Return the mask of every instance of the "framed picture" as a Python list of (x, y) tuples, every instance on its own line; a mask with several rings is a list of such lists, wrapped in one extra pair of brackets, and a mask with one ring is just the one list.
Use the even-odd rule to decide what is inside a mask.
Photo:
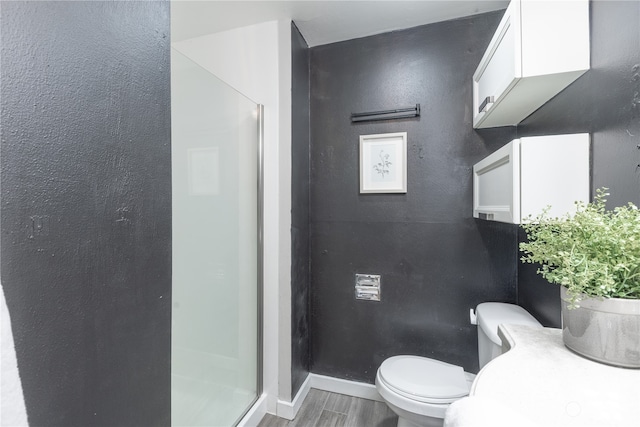
[(360, 193), (407, 193), (407, 132), (394, 133), (366, 135), (360, 135)]

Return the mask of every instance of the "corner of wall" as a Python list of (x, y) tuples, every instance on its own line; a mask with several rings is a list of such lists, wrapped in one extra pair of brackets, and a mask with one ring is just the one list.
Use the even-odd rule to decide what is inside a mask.
[(279, 171), (279, 248), (278, 252), (279, 288), (279, 327), (278, 351), (279, 379), (278, 398), (282, 401), (291, 401), (293, 397), (291, 390), (291, 76), (291, 44), (290, 21), (278, 21), (278, 89), (279, 103), (278, 107), (279, 119), (278, 127), (279, 133), (278, 155)]

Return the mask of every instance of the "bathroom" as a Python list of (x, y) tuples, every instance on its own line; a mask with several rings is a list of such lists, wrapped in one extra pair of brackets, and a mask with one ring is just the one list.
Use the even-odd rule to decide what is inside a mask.
[[(501, 11), (308, 49), (291, 22), (272, 22), (253, 28), (277, 59), (266, 58), (257, 83), (267, 81), (270, 88), (245, 86), (269, 111), (265, 124), (265, 167), (265, 262), (264, 388), (270, 413), (293, 402), (309, 373), (371, 384), (382, 360), (397, 353), (421, 354), (477, 370), (475, 326), (469, 324), (468, 309), (486, 300), (519, 303), (546, 326), (560, 326), (558, 290), (535, 275), (535, 268), (518, 263), (517, 243), (522, 237), (515, 226), (471, 218), (471, 166), (518, 135), (588, 132), (592, 135), (592, 188), (609, 186), (611, 206), (640, 201), (638, 136), (640, 129), (637, 70), (640, 35), (640, 3), (594, 1), (591, 5), (591, 70), (517, 127), (475, 130), (470, 123), (470, 78), (501, 16)], [(36, 72), (22, 76), (2, 70), (2, 281), (12, 318), (27, 411), (34, 425), (169, 425), (170, 417), (171, 178), (169, 56), (169, 4), (158, 2), (142, 5), (117, 4), (97, 11), (84, 4), (74, 9), (82, 23), (51, 18), (69, 16), (59, 5), (34, 19), (2, 4), (0, 10), (29, 28), (41, 49), (23, 60), (37, 60)], [(406, 195), (359, 195), (358, 190), (358, 135), (406, 131), (408, 135), (408, 190)], [(32, 132), (50, 141), (77, 141), (58, 158), (50, 145), (26, 145), (30, 133), (22, 131), (38, 101), (52, 96), (51, 84), (56, 90), (56, 102)], [(350, 113), (385, 109), (421, 103), (421, 118), (353, 125)], [(383, 282), (381, 303), (353, 300), (354, 273), (381, 274)], [(39, 231), (41, 250), (75, 254), (75, 261), (61, 265), (23, 245), (26, 215)], [(227, 51), (246, 61), (237, 51), (260, 50), (238, 37)], [(101, 146), (93, 143), (121, 122), (120, 138)], [(131, 78), (148, 86), (144, 99), (122, 82)], [(102, 51), (98, 29), (113, 36), (113, 44)], [(130, 24), (137, 21), (158, 31), (152, 38)], [(132, 236), (126, 224), (144, 224), (148, 229)], [(62, 27), (74, 29), (65, 38), (48, 36)], [(3, 60), (11, 51), (3, 24)], [(58, 133), (47, 128), (57, 122), (69, 123)], [(55, 221), (45, 216), (52, 208), (61, 212)], [(23, 84), (15, 89), (4, 79), (12, 77)], [(10, 107), (20, 100), (20, 116)], [(269, 101), (280, 97), (276, 112)], [(291, 106), (285, 99), (292, 83)], [(77, 91), (78, 81), (90, 82)], [(50, 65), (58, 69), (48, 76)]]

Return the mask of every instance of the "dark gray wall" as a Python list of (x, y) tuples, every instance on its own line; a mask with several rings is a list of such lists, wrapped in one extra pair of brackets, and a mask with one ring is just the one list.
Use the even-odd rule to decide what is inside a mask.
[[(470, 372), (478, 370), (476, 327), (469, 325), (469, 309), (486, 300), (516, 302), (517, 246), (517, 227), (472, 219), (472, 165), (515, 137), (515, 127), (475, 132), (471, 124), (472, 87), (470, 79), (500, 19), (502, 11), (463, 19), (311, 48), (311, 370), (315, 373), (373, 383), (377, 368), (385, 358), (398, 354), (424, 355), (460, 365)], [(408, 131), (408, 194), (359, 195), (359, 135)], [(421, 103), (421, 118), (351, 124), (350, 113), (398, 108)], [(354, 273), (382, 274), (382, 302), (354, 300)]]
[(310, 282), (309, 209), (309, 178), (310, 172), (309, 149), (309, 129), (310, 123), (309, 100), (309, 50), (306, 41), (292, 22), (291, 31), (292, 55), (292, 215), (292, 236), (291, 307), (292, 375), (291, 396), (295, 396), (308, 374), (310, 358), (309, 347), (309, 286)]
[[(597, 1), (591, 3), (591, 69), (574, 83), (524, 121), (517, 129), (520, 136), (588, 132), (592, 133), (592, 190), (602, 187), (610, 188), (609, 208), (632, 202), (640, 205), (640, 151), (638, 145), (640, 141), (640, 1), (617, 1), (611, 2)], [(536, 266), (519, 264), (518, 302), (547, 326), (560, 327), (560, 311), (559, 288), (536, 275)], [(526, 238), (521, 232), (520, 240)]]
[(169, 40), (169, 3), (155, 2), (2, 2), (1, 135), (1, 227), (2, 283), (9, 307), (29, 420), (31, 426), (158, 426), (170, 424), (171, 204)]

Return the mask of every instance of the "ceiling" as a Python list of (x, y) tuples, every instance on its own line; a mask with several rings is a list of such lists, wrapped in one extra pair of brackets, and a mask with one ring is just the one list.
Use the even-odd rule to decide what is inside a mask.
[(395, 0), (361, 1), (357, 0), (343, 1), (335, 0), (315, 1), (311, 0), (281, 1), (260, 0), (262, 1), (172, 0), (171, 9), (172, 40), (175, 42), (245, 26), (276, 20), (294, 21), (310, 47), (378, 34), (505, 8), (508, 4), (508, 0), (491, 1), (487, 0), (421, 0), (411, 1)]

